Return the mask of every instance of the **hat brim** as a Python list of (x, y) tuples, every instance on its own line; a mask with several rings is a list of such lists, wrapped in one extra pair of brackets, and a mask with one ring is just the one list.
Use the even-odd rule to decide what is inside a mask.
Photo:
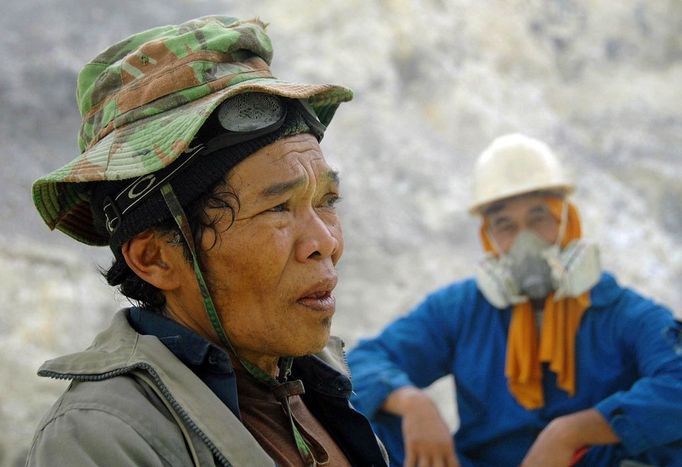
[(469, 205), (468, 210), (469, 214), (474, 216), (482, 214), (489, 207), (493, 204), (500, 201), (506, 200), (520, 196), (538, 192), (553, 192), (565, 196), (572, 194), (575, 189), (574, 185), (568, 182), (563, 183), (551, 184), (538, 188), (539, 187), (530, 187), (526, 189), (521, 188), (502, 193), (497, 193), (493, 196), (489, 196), (484, 198), (479, 199), (475, 202)]
[(303, 84), (287, 82), (272, 78), (254, 78), (233, 85), (168, 111), (160, 113), (115, 129), (109, 134), (68, 164), (35, 181), (33, 185), (33, 200), (44, 221), (52, 229), (57, 229), (81, 242), (92, 245), (107, 245), (109, 240), (96, 231), (93, 225), (89, 204), (88, 182), (129, 179), (157, 171), (175, 161), (186, 149), (205, 121), (220, 103), (234, 95), (247, 92), (259, 92), (295, 99), (307, 99), (324, 125), (328, 125), (339, 105), (352, 99), (352, 91), (342, 86), (327, 84)]

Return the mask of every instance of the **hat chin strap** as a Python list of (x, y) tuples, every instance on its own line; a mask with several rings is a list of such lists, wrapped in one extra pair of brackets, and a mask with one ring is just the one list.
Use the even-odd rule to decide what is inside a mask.
[[(189, 249), (192, 257), (192, 263), (194, 271), (199, 287), (205, 312), (222, 345), (235, 356), (253, 376), (260, 380), (267, 379), (268, 381), (274, 379), (264, 371), (251, 363), (240, 358), (223, 327), (217, 312), (201, 270), (192, 233), (188, 219), (170, 183), (166, 183), (160, 190), (165, 202)], [(287, 357), (280, 360), (280, 372), (279, 377), (286, 380), (291, 370), (292, 357)], [(286, 362), (283, 368), (281, 362)]]
[(162, 186), (160, 190), (165, 202), (185, 241), (191, 252), (193, 267), (202, 297), (205, 311), (213, 328), (222, 344), (233, 354), (237, 356), (236, 352), (225, 332), (220, 321), (212, 299), (200, 268), (191, 229), (185, 213), (170, 184), (171, 183), (167, 183)]
[(301, 381), (287, 381), (293, 362), (293, 357), (280, 358), (278, 363), (279, 371), (278, 379), (274, 378), (259, 367), (241, 358), (237, 353), (226, 333), (219, 318), (214, 304), (200, 268), (191, 229), (186, 215), (170, 184), (166, 183), (161, 187), (160, 191), (171, 214), (191, 252), (193, 267), (202, 297), (204, 308), (207, 316), (220, 341), (253, 377), (270, 388), (282, 404), (289, 419), (297, 448), (301, 456), (306, 463), (310, 464), (315, 460), (311, 449), (307, 441), (301, 433), (289, 405), (289, 396), (304, 393)]

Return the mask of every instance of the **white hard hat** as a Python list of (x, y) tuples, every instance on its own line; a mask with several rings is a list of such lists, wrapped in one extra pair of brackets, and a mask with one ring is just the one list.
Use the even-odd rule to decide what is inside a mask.
[(574, 190), (574, 186), (565, 173), (557, 157), (546, 144), (538, 140), (517, 133), (502, 136), (495, 139), (482, 153), (478, 158), (474, 171), (474, 180), (473, 201), (468, 208), (471, 214), (479, 214), (483, 208), (491, 203), (506, 198), (537, 191), (550, 191), (564, 194), (568, 194)]

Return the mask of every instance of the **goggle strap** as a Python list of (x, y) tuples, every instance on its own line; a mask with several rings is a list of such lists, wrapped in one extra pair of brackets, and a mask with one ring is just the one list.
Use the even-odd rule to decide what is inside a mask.
[(253, 140), (261, 136), (269, 134), (274, 132), (281, 127), (284, 120), (282, 119), (274, 124), (264, 128), (246, 133), (226, 133), (210, 139), (206, 144), (206, 148), (205, 155), (210, 155), (217, 151), (245, 142)]
[(192, 258), (193, 267), (202, 297), (205, 311), (213, 328), (221, 342), (232, 354), (237, 355), (223, 328), (218, 316), (199, 265), (192, 233), (187, 217), (178, 199), (174, 192), (170, 183), (167, 183), (161, 187), (161, 192), (165, 202), (187, 245), (190, 251)]
[(127, 212), (153, 192), (160, 186), (166, 184), (187, 166), (196, 156), (204, 151), (204, 145), (199, 145), (190, 147), (184, 152), (185, 156), (177, 166), (168, 166), (157, 172), (148, 174), (138, 177), (116, 195), (113, 199), (109, 196), (105, 198), (103, 208), (105, 216), (106, 227), (110, 234), (114, 233), (120, 224), (123, 217)]
[(314, 111), (310, 105), (307, 100), (299, 99), (292, 102), (297, 103), (301, 111), (301, 115), (304, 120), (319, 141), (317, 142), (321, 141), (323, 137), (326, 130), (326, 126), (321, 123)]

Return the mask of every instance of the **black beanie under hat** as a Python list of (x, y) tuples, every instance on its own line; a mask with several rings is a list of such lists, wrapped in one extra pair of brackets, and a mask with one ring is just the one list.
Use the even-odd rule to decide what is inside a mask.
[[(206, 156), (199, 156), (169, 181), (181, 205), (185, 208), (204, 194), (240, 162), (260, 149), (282, 138), (302, 133), (311, 133), (321, 140), (321, 135), (316, 134), (306, 122), (298, 105), (293, 105), (291, 100), (286, 100), (287, 114), (282, 126), (272, 133), (228, 147)], [(160, 191), (156, 191), (150, 194), (137, 206), (120, 219), (120, 223), (110, 237), (109, 244), (115, 256), (121, 260), (121, 245), (139, 233), (172, 218)], [(110, 235), (105, 227), (106, 219), (103, 206), (108, 197), (113, 198), (132, 182), (129, 180), (100, 182), (91, 189), (91, 208), (94, 224), (97, 230), (108, 237)], [(195, 136), (195, 141), (204, 142), (211, 137), (216, 135), (216, 126), (213, 114)], [(182, 157), (172, 163), (170, 167), (174, 167), (184, 162)]]

